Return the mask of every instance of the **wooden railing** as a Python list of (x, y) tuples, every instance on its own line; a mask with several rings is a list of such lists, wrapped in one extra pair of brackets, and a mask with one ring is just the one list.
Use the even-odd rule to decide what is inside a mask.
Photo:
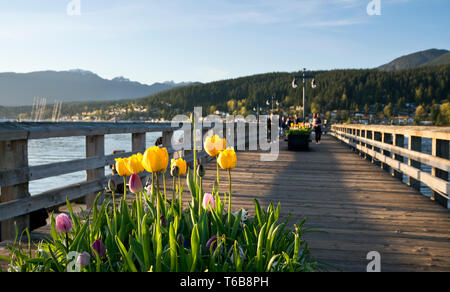
[[(384, 169), (392, 172), (392, 175), (402, 180), (405, 174), (408, 178), (408, 184), (415, 189), (420, 191), (420, 183), (426, 184), (432, 191), (431, 198), (448, 208), (448, 203), (450, 191), (449, 175), (450, 169), (449, 150), (450, 132), (450, 128), (431, 127), (399, 126), (359, 125), (332, 125), (332, 135), (341, 141), (352, 147), (353, 149), (373, 162), (379, 162)], [(428, 140), (431, 144), (431, 154), (423, 153), (423, 140)], [(424, 166), (429, 166), (431, 174), (424, 170)]]
[[(121, 178), (114, 176), (105, 176), (105, 167), (114, 164), (116, 158), (129, 156), (138, 152), (143, 153), (147, 147), (154, 145), (146, 145), (146, 132), (162, 132), (162, 143), (168, 150), (170, 157), (176, 153), (171, 143), (174, 132), (182, 127), (174, 127), (169, 123), (0, 123), (0, 205), (1, 239), (5, 240), (14, 236), (16, 232), (14, 222), (20, 230), (30, 227), (30, 221), (29, 214), (35, 211), (64, 204), (67, 198), (71, 201), (85, 198), (87, 206), (91, 206), (98, 192), (104, 190), (109, 179), (113, 178), (120, 182)], [(71, 137), (73, 136), (86, 136), (86, 158), (72, 161), (33, 166), (28, 166), (28, 139), (43, 139), (57, 137)], [(45, 178), (53, 177), (86, 170), (86, 181), (31, 196), (29, 192), (29, 182)], [(131, 133), (132, 151), (128, 153), (122, 153), (114, 155), (105, 155), (105, 135)], [(177, 156), (184, 156), (188, 162), (193, 160), (192, 150), (187, 149), (178, 152)], [(192, 141), (192, 132), (186, 131), (183, 135)], [(246, 144), (251, 139), (247, 130), (244, 140)], [(215, 125), (211, 126), (203, 129), (203, 135)]]

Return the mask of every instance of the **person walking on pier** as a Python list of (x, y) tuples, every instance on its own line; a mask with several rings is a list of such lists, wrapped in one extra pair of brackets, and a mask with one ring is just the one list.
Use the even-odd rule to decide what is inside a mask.
[(313, 127), (315, 132), (315, 136), (316, 144), (320, 144), (322, 133), (322, 121), (319, 113), (316, 113), (314, 116), (313, 123)]

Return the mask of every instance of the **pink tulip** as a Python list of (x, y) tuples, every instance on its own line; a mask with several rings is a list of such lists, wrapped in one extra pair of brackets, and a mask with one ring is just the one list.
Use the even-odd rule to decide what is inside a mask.
[(203, 200), (203, 204), (202, 204), (204, 209), (207, 209), (208, 207), (208, 205), (212, 208), (214, 209), (215, 207), (215, 200), (212, 194), (208, 193), (205, 193)]
[(70, 231), (72, 227), (72, 223), (68, 216), (65, 214), (60, 214), (58, 217), (57, 215), (55, 227), (58, 232), (62, 233), (66, 233)]
[(135, 174), (132, 174), (129, 181), (129, 186), (130, 190), (132, 193), (137, 194), (143, 191), (143, 185), (139, 175)]
[(92, 248), (97, 252), (100, 258), (104, 257), (106, 254), (106, 247), (100, 239), (99, 237), (92, 245)]

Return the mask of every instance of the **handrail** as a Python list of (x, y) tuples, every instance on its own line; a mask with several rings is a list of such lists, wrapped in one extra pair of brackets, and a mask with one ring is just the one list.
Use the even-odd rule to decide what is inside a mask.
[[(390, 167), (393, 175), (400, 177), (399, 174), (404, 174), (408, 176), (409, 180), (408, 184), (419, 191), (421, 182), (428, 186), (433, 192), (432, 198), (447, 207), (450, 191), (450, 185), (448, 174), (450, 170), (449, 150), (450, 128), (430, 127), (420, 127), (410, 126), (406, 127), (396, 126), (366, 125), (332, 125), (332, 135), (367, 157), (372, 159), (372, 163), (376, 160), (380, 161), (383, 168)], [(421, 152), (421, 142), (423, 138), (432, 139), (432, 154), (429, 154)], [(432, 169), (431, 174), (421, 170), (420, 168), (422, 164), (429, 165)], [(408, 149), (404, 148), (405, 144), (404, 139), (409, 139)], [(378, 134), (378, 142), (376, 139), (375, 134)], [(403, 161), (407, 158), (407, 162)]]
[(33, 139), (41, 139), (58, 137), (91, 136), (115, 134), (134, 133), (161, 132), (168, 132), (178, 130), (182, 127), (172, 127), (171, 123), (134, 123), (130, 122), (122, 123), (92, 122), (72, 122), (52, 123), (48, 122), (42, 123), (35, 123), (29, 122), (25, 123), (7, 122), (5, 123), (0, 123), (0, 141), (24, 140)]

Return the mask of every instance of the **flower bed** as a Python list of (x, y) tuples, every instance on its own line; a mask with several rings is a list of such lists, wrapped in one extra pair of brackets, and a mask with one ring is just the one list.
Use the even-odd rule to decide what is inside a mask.
[[(189, 170), (184, 159), (171, 160), (170, 171), (173, 178), (172, 182), (166, 182), (164, 173), (170, 164), (166, 148), (152, 147), (143, 154), (117, 160), (116, 170), (126, 180), (129, 175), (129, 189), (137, 196), (130, 206), (126, 200), (126, 190), (120, 201), (116, 202), (116, 184), (110, 180), (109, 187), (112, 193), (112, 200), (105, 200), (100, 206), (97, 199), (90, 214), (75, 215), (68, 200), (69, 216), (62, 214), (51, 219), (51, 238), (38, 244), (37, 251), (33, 254), (30, 249), (24, 249), (16, 244), (10, 245), (10, 271), (30, 272), (75, 271), (100, 272), (145, 272), (149, 271), (170, 272), (284, 272), (315, 271), (318, 265), (310, 259), (308, 248), (302, 237), (307, 230), (303, 228), (304, 221), (293, 227), (287, 221), (280, 223), (281, 205), (276, 207), (272, 204), (264, 211), (255, 199), (255, 218), (248, 218), (248, 213), (245, 209), (232, 214), (232, 170), (236, 167), (237, 159), (233, 148), (226, 149), (226, 141), (217, 136), (205, 140), (206, 152), (217, 159), (217, 181), (220, 180), (219, 167), (227, 172), (229, 185), (227, 192), (221, 194), (217, 182), (213, 185), (211, 193), (205, 193), (203, 181), (205, 170), (194, 158), (194, 168)], [(144, 189), (138, 174), (145, 170), (152, 173), (153, 183), (149, 190)], [(182, 205), (183, 183), (181, 178), (186, 175), (186, 185), (190, 192), (191, 202), (184, 211)], [(173, 193), (166, 192), (166, 183), (173, 183)]]

